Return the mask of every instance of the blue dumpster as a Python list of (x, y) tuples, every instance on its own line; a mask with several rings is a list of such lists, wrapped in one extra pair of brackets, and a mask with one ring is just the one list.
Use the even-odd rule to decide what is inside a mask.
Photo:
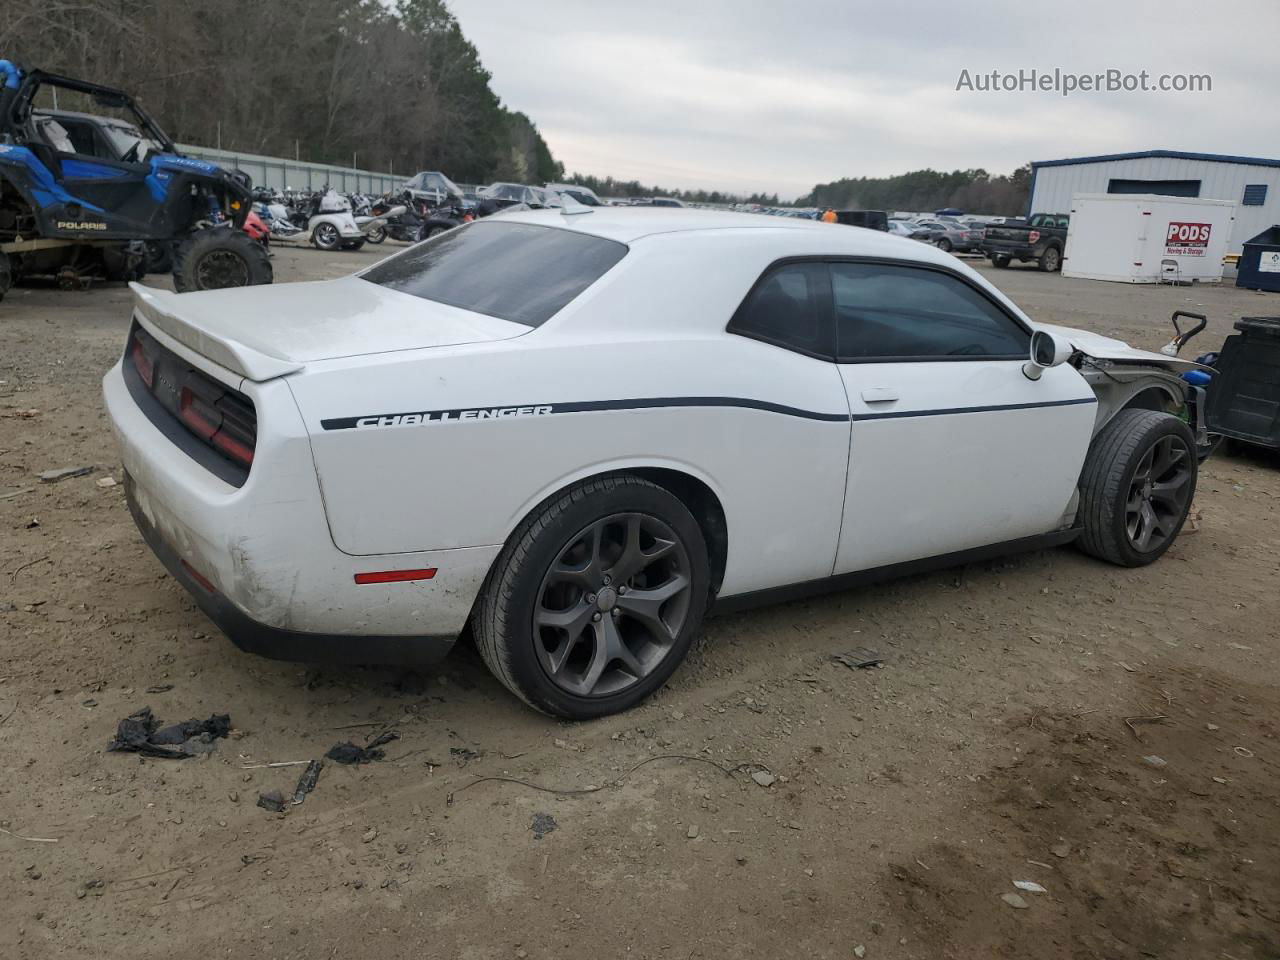
[(1269, 291), (1280, 291), (1280, 225), (1274, 225), (1245, 243), (1237, 268), (1236, 286), (1244, 288)]

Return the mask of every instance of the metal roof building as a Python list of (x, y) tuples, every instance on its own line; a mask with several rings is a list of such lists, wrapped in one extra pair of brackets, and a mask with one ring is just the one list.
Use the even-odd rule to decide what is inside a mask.
[(1234, 225), (1226, 251), (1239, 254), (1244, 242), (1280, 221), (1280, 160), (1164, 150), (1147, 151), (1033, 162), (1028, 213), (1069, 213), (1075, 194), (1151, 194), (1232, 201), (1236, 204)]

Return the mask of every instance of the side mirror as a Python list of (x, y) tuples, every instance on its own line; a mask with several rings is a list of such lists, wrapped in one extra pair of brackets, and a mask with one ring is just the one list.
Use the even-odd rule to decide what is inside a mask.
[(1069, 343), (1060, 340), (1048, 331), (1036, 330), (1032, 336), (1030, 347), (1030, 358), (1023, 366), (1022, 371), (1029, 380), (1039, 380), (1044, 370), (1062, 364), (1070, 357), (1072, 349)]

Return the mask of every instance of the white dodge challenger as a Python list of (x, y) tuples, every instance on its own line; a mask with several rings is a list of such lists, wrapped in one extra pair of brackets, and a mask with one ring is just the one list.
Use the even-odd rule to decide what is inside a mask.
[(104, 380), (105, 402), (121, 447), (129, 505), (147, 543), (211, 618), (243, 649), (288, 660), (418, 664), (444, 655), (469, 624), (482, 656), (501, 682), (535, 708), (560, 717), (589, 718), (628, 708), (662, 685), (682, 661), (707, 612), (1075, 539), (1087, 553), (1124, 566), (1154, 561), (1180, 532), (1196, 486), (1199, 403), (1179, 373), (1196, 365), (1077, 330), (1035, 324), (981, 276), (947, 253), (868, 229), (680, 209), (581, 210), (505, 214), (456, 229), (343, 279), (178, 295), (139, 286), (126, 351)]

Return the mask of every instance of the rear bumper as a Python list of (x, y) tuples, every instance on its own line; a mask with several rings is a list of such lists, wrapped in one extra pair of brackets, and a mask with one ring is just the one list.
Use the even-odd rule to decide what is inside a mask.
[(996, 241), (985, 241), (981, 244), (980, 249), (984, 256), (990, 257), (997, 256), (1007, 256), (1014, 259), (1024, 260), (1036, 258), (1040, 255), (1036, 248), (1031, 245)]
[(188, 591), (201, 609), (236, 646), (245, 652), (277, 660), (320, 663), (426, 665), (444, 658), (456, 643), (456, 636), (380, 636), (310, 633), (272, 626), (255, 620), (207, 583), (201, 583), (140, 509), (132, 476), (125, 473), (126, 497), (131, 514), (144, 540), (174, 579)]

